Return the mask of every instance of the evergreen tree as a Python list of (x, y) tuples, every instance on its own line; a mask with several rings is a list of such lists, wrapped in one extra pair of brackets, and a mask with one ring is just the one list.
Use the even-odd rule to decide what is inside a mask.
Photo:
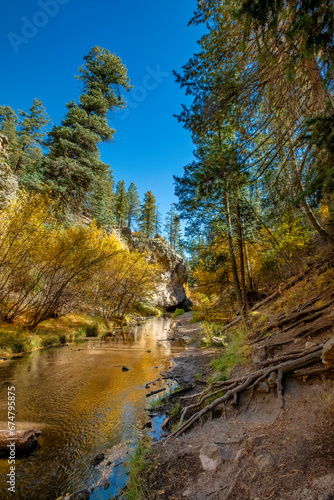
[(80, 75), (76, 77), (83, 83), (83, 90), (78, 103), (72, 101), (67, 105), (68, 113), (60, 126), (55, 126), (49, 135), (48, 144), (50, 151), (44, 163), (45, 178), (55, 193), (61, 197), (63, 201), (81, 209), (87, 205), (88, 196), (92, 189), (108, 175), (109, 166), (101, 161), (98, 146), (100, 142), (110, 141), (114, 137), (115, 130), (111, 129), (107, 121), (108, 112), (125, 107), (125, 102), (121, 94), (121, 86), (127, 91), (130, 87), (126, 68), (122, 63), (119, 57), (102, 48), (94, 46), (84, 58), (86, 65), (79, 68)]
[(115, 212), (115, 207), (116, 197), (114, 191), (114, 180), (113, 173), (110, 169), (107, 175), (104, 179), (99, 179), (93, 189), (90, 199), (90, 203), (92, 211), (92, 214), (99, 225), (106, 227), (114, 227), (116, 223)]
[(13, 172), (20, 156), (20, 146), (17, 127), (18, 129), (19, 119), (17, 115), (13, 109), (9, 106), (0, 106), (0, 118), (1, 132), (7, 137), (8, 141), (8, 162)]
[(165, 230), (167, 237), (167, 239), (172, 247), (173, 248), (178, 251), (182, 251), (181, 238), (181, 227), (180, 218), (176, 211), (175, 203), (172, 203), (170, 211), (166, 215), (165, 226)]
[(126, 189), (124, 180), (120, 180), (117, 184), (116, 190), (115, 201), (115, 215), (116, 223), (118, 227), (126, 227), (128, 223), (128, 219), (129, 207), (128, 197)]
[(157, 205), (156, 214), (155, 232), (155, 236), (159, 236), (161, 232), (162, 226), (162, 215), (158, 208), (160, 204)]
[(141, 206), (141, 211), (139, 219), (139, 225), (141, 230), (146, 237), (152, 237), (155, 235), (156, 231), (157, 215), (157, 211), (156, 200), (152, 192), (153, 191), (149, 191), (144, 194), (144, 198), (143, 202)]
[(133, 229), (134, 224), (138, 222), (138, 220), (140, 209), (140, 202), (138, 192), (136, 185), (132, 182), (129, 187), (127, 194), (128, 204), (128, 213), (127, 220), (129, 229)]

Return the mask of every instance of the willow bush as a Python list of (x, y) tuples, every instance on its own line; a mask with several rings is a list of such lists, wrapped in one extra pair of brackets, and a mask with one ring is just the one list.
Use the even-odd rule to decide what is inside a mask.
[(0, 317), (3, 321), (12, 322), (18, 319), (29, 328), (34, 328), (41, 322), (50, 318), (63, 315), (77, 308), (89, 305), (106, 317), (124, 317), (130, 310), (135, 301), (146, 299), (154, 286), (158, 268), (150, 263), (144, 255), (130, 251), (112, 234), (108, 234), (93, 222), (88, 225), (70, 225), (60, 222), (59, 215), (55, 216), (57, 207), (47, 196), (39, 194), (29, 195), (22, 191), (18, 197), (0, 212)]

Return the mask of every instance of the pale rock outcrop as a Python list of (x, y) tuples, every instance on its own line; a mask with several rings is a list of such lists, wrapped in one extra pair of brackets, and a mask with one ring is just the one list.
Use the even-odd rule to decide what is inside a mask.
[(125, 240), (126, 244), (130, 247), (141, 250), (146, 250), (152, 261), (161, 264), (164, 270), (161, 275), (161, 280), (156, 293), (152, 296), (151, 303), (157, 307), (160, 307), (166, 310), (172, 310), (176, 308), (181, 308), (187, 311), (192, 305), (191, 300), (187, 297), (184, 285), (187, 279), (187, 267), (182, 256), (177, 253), (164, 238), (158, 236), (154, 238), (146, 238), (139, 234), (134, 234), (127, 228), (123, 228), (117, 231), (121, 239)]

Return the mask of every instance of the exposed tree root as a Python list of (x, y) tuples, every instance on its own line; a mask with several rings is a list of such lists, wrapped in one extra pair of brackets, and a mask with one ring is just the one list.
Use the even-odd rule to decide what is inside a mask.
[[(320, 306), (308, 308), (308, 309), (301, 310), (296, 313), (285, 316), (284, 318), (277, 322), (269, 325), (266, 327), (266, 331), (269, 331), (274, 328), (279, 327), (280, 327), (295, 320), (295, 319), (299, 319), (310, 314), (316, 313), (317, 312), (322, 311), (331, 305), (333, 302), (331, 299), (330, 301)], [(306, 322), (306, 319), (302, 320)], [(313, 317), (312, 315), (311, 318)]]
[[(254, 372), (246, 374), (245, 376), (227, 381), (213, 383), (208, 389), (197, 395), (201, 398), (198, 403), (195, 403), (185, 408), (182, 414), (182, 424), (180, 428), (171, 434), (167, 439), (180, 436), (193, 425), (207, 415), (214, 411), (217, 406), (227, 401), (232, 399), (236, 401), (238, 396), (241, 392), (251, 388), (252, 389), (258, 385), (260, 381), (269, 376), (271, 372), (277, 372), (277, 391), (281, 407), (284, 405), (283, 392), (283, 378), (284, 374), (321, 362), (322, 344), (311, 349), (299, 354), (295, 354), (293, 359), (287, 359), (280, 361), (281, 357), (270, 361), (273, 366), (262, 368)], [(222, 387), (226, 391), (224, 395), (216, 399), (198, 411), (183, 423), (188, 411), (199, 408), (205, 400), (213, 396), (210, 390), (219, 388), (221, 390), (214, 393), (221, 392)]]
[[(255, 311), (259, 309), (263, 306), (275, 299), (279, 296), (285, 291), (293, 286), (300, 281), (312, 271), (314, 266), (311, 266), (302, 274), (294, 278), (291, 282), (279, 287), (278, 290), (262, 301), (258, 303), (249, 310), (251, 311)], [(222, 333), (245, 318), (241, 315), (226, 325), (220, 330), (220, 334)]]
[(321, 345), (318, 345), (311, 347), (308, 349), (299, 350), (291, 352), (288, 354), (277, 357), (272, 359), (268, 359), (260, 364), (259, 368), (263, 368), (271, 364), (275, 364), (292, 359), (297, 359), (306, 355), (307, 354), (314, 352), (318, 350), (323, 346)]

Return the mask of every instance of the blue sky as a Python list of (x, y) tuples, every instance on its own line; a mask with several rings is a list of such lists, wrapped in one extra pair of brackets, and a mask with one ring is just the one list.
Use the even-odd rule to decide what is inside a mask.
[(170, 203), (175, 201), (173, 182), (173, 174), (182, 174), (183, 166), (192, 160), (192, 146), (190, 136), (172, 115), (180, 111), (182, 103), (187, 102), (183, 92), (174, 81), (172, 69), (179, 70), (198, 49), (197, 41), (201, 34), (201, 28), (186, 26), (196, 7), (196, 0), (171, 0), (164, 2), (157, 0), (145, 0), (141, 2), (129, 0), (17, 0), (3, 5), (0, 23), (2, 77), (0, 81), (1, 98), (0, 104), (25, 110), (30, 107), (34, 98), (42, 99), (54, 124), (58, 124), (66, 112), (65, 103), (78, 97), (81, 85), (74, 77), (83, 57), (93, 45), (99, 45), (116, 53), (127, 67), (131, 82), (136, 88), (125, 97), (129, 100), (128, 111), (122, 111), (112, 117), (111, 125), (117, 130), (114, 143), (101, 146), (102, 160), (110, 164), (116, 180), (124, 178), (128, 186), (132, 180), (137, 185), (141, 198), (146, 190), (152, 190), (160, 204), (159, 208), (162, 213), (168, 211)]

